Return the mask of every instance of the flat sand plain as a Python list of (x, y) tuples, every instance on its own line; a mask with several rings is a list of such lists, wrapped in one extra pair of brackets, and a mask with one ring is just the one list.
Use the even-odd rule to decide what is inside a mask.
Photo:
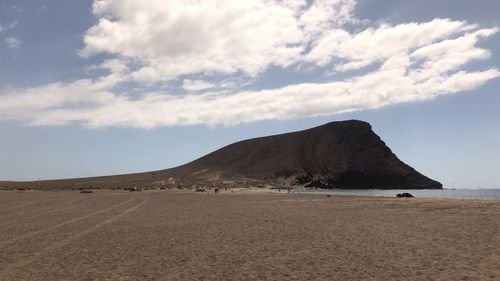
[(75, 191), (43, 192), (10, 192), (0, 192), (0, 280), (500, 280), (500, 201), (375, 198), (288, 194), (242, 193), (214, 194), (163, 191), (126, 192), (120, 191), (98, 191), (93, 194), (80, 194)]

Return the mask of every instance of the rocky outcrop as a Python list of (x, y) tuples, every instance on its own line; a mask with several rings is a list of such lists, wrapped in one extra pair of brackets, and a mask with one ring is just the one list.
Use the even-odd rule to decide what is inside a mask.
[(401, 198), (414, 198), (414, 196), (412, 194), (408, 193), (398, 193), (396, 196), (396, 197)]

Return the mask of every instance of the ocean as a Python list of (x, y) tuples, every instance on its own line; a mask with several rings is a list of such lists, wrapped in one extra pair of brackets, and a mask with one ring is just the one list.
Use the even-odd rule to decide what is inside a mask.
[[(368, 190), (330, 189), (311, 189), (301, 189), (291, 190), (292, 193), (326, 194), (339, 195), (369, 196), (390, 197), (394, 197), (399, 193), (407, 192), (418, 198), (441, 198), (464, 199), (477, 199), (500, 200), (500, 189), (453, 189), (431, 190), (411, 190), (413, 189), (405, 190)], [(280, 192), (287, 192), (283, 190)]]

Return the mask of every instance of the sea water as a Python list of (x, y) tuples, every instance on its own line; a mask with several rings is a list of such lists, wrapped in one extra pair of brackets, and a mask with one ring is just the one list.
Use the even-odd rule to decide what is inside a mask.
[[(415, 197), (424, 198), (441, 198), (464, 199), (477, 199), (500, 200), (500, 189), (453, 189), (431, 190), (415, 190), (411, 189), (399, 190), (363, 190), (341, 189), (319, 189), (308, 188), (304, 189), (292, 189), (291, 192), (294, 193), (323, 194), (341, 195), (362, 196), (396, 197), (396, 194), (405, 192), (410, 193)], [(281, 192), (287, 192), (284, 188)]]

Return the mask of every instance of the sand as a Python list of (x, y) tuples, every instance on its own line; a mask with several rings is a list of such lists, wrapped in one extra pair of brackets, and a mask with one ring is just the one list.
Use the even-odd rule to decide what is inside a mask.
[(500, 280), (500, 201), (376, 198), (315, 195), (252, 193), (248, 192), (212, 194), (188, 192), (156, 191), (133, 192), (113, 191), (98, 191), (93, 194), (80, 194), (75, 191), (54, 192), (0, 192), (0, 280)]

